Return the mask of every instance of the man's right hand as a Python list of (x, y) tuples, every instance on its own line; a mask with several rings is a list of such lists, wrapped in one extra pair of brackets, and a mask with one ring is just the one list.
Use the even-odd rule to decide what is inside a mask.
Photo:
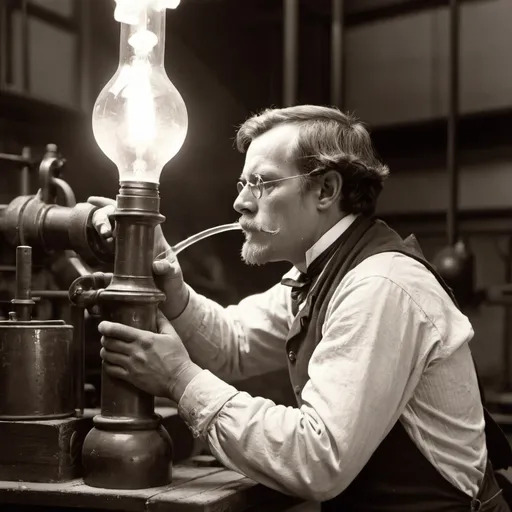
[[(189, 290), (183, 279), (182, 269), (175, 254), (165, 238), (161, 226), (159, 224), (155, 229), (155, 238), (153, 252), (153, 272), (156, 285), (166, 294), (167, 300), (160, 306), (164, 314), (170, 321), (179, 316), (187, 306), (189, 298)], [(100, 208), (93, 213), (92, 224), (98, 233), (108, 246), (112, 246), (115, 236), (115, 229), (113, 217), (117, 201), (108, 198), (93, 196), (88, 198), (89, 203)]]

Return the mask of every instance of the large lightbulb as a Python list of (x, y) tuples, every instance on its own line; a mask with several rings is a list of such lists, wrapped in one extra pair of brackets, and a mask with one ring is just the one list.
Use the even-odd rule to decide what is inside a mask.
[(185, 104), (180, 94), (168, 77), (164, 67), (165, 33), (165, 10), (169, 0), (117, 0), (115, 16), (121, 24), (119, 68), (100, 93), (94, 106), (92, 121), (94, 137), (102, 151), (117, 165), (120, 181), (159, 182), (161, 172), (165, 164), (176, 155), (184, 143), (188, 126), (188, 118)]

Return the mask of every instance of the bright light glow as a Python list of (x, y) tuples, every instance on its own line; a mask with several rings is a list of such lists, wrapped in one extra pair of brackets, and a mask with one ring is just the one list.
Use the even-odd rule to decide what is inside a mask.
[(93, 113), (93, 131), (96, 140), (102, 151), (118, 166), (120, 181), (141, 181), (158, 183), (163, 166), (178, 153), (184, 142), (188, 126), (188, 118), (185, 104), (179, 92), (169, 79), (163, 65), (165, 38), (165, 7), (179, 3), (174, 0), (128, 0), (117, 0), (116, 19), (126, 20), (121, 25), (121, 38), (120, 61), (117, 71), (98, 96)]

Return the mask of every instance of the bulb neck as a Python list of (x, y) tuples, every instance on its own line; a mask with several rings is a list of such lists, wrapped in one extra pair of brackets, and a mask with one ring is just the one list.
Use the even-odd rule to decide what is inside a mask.
[(159, 11), (149, 7), (141, 8), (138, 18), (138, 22), (133, 24), (121, 23), (120, 42), (120, 66), (130, 64), (135, 60), (141, 58), (149, 62), (152, 67), (164, 67), (166, 15), (166, 8)]

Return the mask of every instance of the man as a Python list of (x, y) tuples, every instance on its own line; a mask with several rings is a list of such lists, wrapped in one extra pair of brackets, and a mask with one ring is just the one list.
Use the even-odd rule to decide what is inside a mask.
[[(368, 132), (360, 123), (336, 109), (314, 106), (299, 106), (266, 111), (244, 122), (237, 135), (238, 149), (247, 152), (234, 206), (246, 235), (241, 258), (253, 265), (286, 260), (294, 266), (279, 285), (225, 309), (192, 291), (183, 281), (176, 259), (155, 262), (154, 270), (168, 299), (161, 307), (157, 335), (106, 321), (100, 325), (106, 371), (155, 395), (166, 396), (178, 402), (180, 413), (195, 435), (204, 438), (222, 463), (274, 489), (324, 503), (323, 510), (372, 511), (509, 510), (495, 481), (486, 443), (484, 414), (469, 344), (474, 330), (412, 241), (402, 241), (395, 232), (373, 217), (377, 199), (389, 170), (375, 157)], [(239, 391), (225, 382), (288, 367), (298, 407), (287, 407)], [(107, 238), (112, 234), (104, 208), (95, 217), (96, 228)], [(165, 242), (159, 233), (160, 251)]]

